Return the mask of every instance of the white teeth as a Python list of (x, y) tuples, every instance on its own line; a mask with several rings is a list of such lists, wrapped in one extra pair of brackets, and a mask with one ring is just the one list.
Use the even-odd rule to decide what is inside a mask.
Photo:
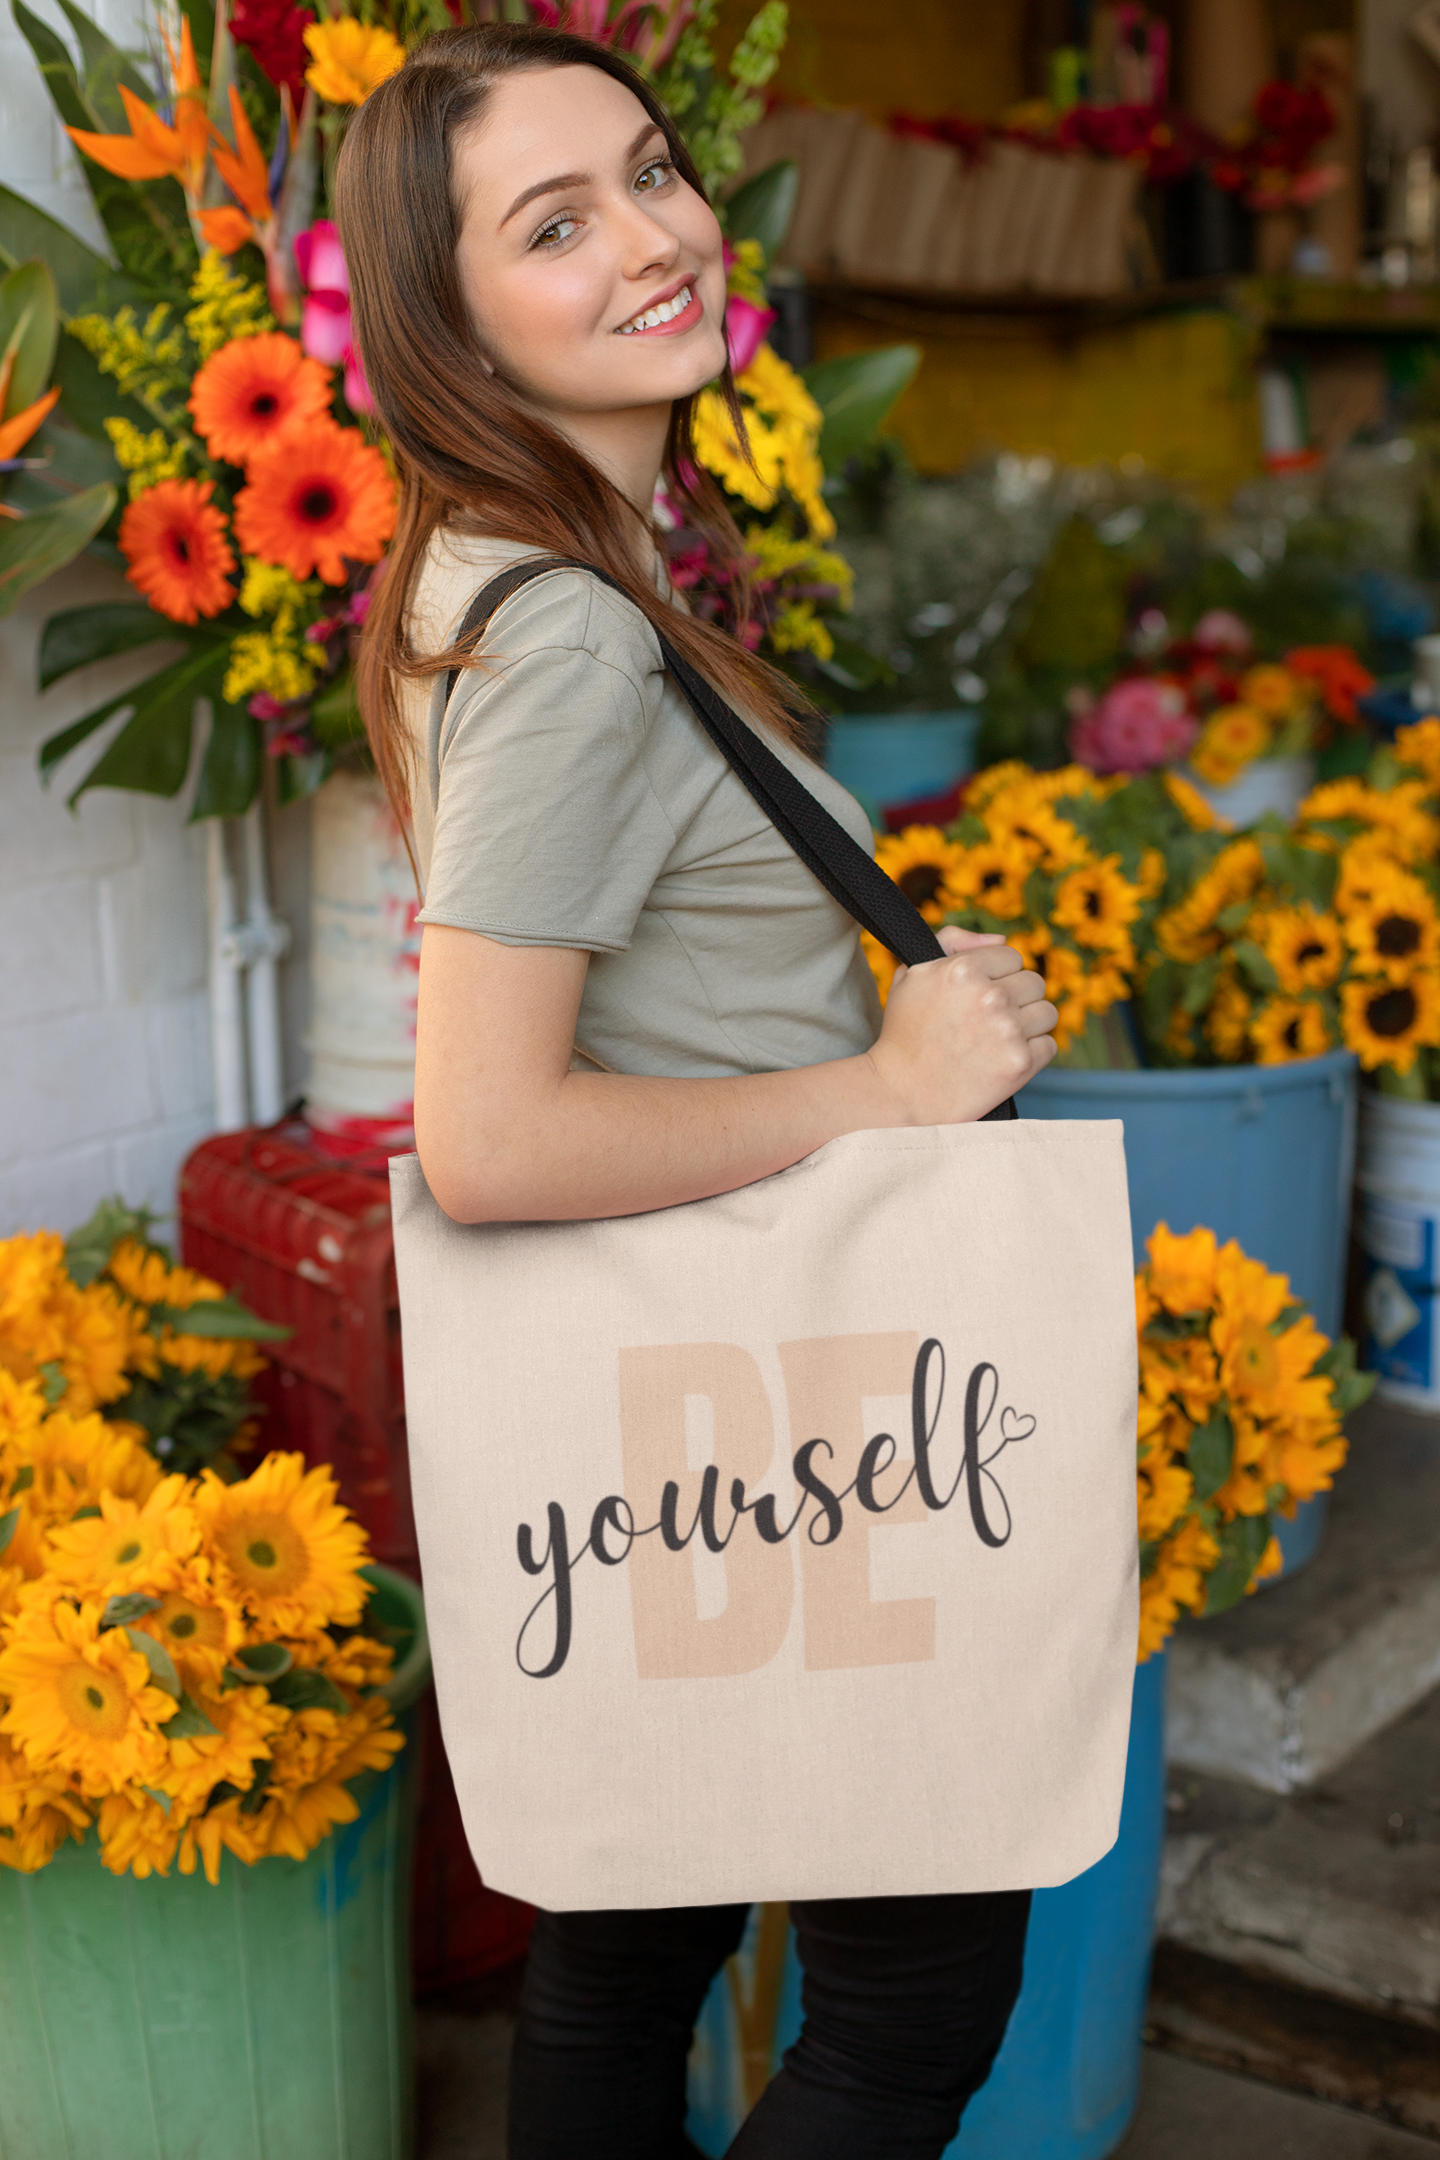
[(688, 285), (668, 301), (662, 302), (621, 327), (620, 335), (628, 335), (657, 326), (676, 317), (690, 306), (692, 298), (691, 290)]

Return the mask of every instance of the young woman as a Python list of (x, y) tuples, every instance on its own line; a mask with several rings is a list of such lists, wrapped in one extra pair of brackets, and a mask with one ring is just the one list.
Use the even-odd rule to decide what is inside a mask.
[[(689, 156), (644, 82), (611, 52), (557, 32), (493, 25), (434, 36), (358, 112), (341, 155), (336, 196), (364, 365), (402, 477), (401, 523), (366, 631), (361, 694), (378, 766), (412, 830), (424, 895), (416, 1074), (417, 1147), (434, 1197), (458, 1221), (575, 1220), (664, 1208), (759, 1180), (854, 1130), (979, 1119), (1050, 1061), (1056, 1011), (1002, 940), (944, 931), (945, 957), (898, 976), (883, 1021), (853, 923), (758, 810), (663, 669), (661, 629), (862, 844), (871, 845), (864, 813), (807, 755), (793, 686), (672, 597), (658, 555), (651, 507), (659, 478), (718, 552), (740, 559), (741, 538), (690, 451), (694, 396), (718, 380), (739, 420), (725, 349), (722, 236)], [(936, 2160), (993, 2062), (1019, 1985), (1029, 1895), (1024, 1893), (799, 1903), (793, 1908), (806, 1982), (803, 2034), (730, 2150), (745, 2160)], [(709, 1983), (741, 1936), (744, 1906), (539, 1915), (511, 2068), (511, 2160), (679, 2160), (690, 2032)], [(565, 556), (607, 571), (621, 592), (578, 570), (548, 571), (502, 604), (475, 655), (453, 649), (470, 601), (500, 569), (533, 556)]]

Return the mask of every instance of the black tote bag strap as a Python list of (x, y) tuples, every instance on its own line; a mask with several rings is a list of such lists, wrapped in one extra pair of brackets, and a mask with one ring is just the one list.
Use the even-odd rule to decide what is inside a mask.
[[(908, 967), (944, 956), (938, 938), (907, 896), (791, 771), (661, 633), (657, 632), (662, 658), (705, 731), (748, 792), (797, 855), (856, 922)], [(495, 612), (512, 593), (535, 578), (561, 568), (582, 571), (630, 599), (619, 582), (591, 564), (561, 558), (540, 558), (520, 562), (487, 583), (472, 601), (453, 642), (472, 647)], [(1012, 1097), (985, 1115), (991, 1119), (1009, 1119), (1018, 1114)], [(446, 703), (453, 695), (462, 669), (454, 668), (446, 677)]]

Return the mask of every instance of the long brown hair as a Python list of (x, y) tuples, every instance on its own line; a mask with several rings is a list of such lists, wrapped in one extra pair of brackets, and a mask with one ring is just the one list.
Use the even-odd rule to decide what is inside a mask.
[[(413, 744), (397, 696), (401, 681), (431, 676), (475, 657), (456, 648), (420, 655), (409, 634), (412, 596), (430, 537), (443, 523), (590, 562), (614, 576), (637, 606), (723, 694), (794, 740), (803, 739), (797, 688), (734, 638), (668, 602), (636, 565), (636, 511), (588, 458), (485, 364), (455, 268), (459, 230), (452, 165), (454, 140), (479, 114), (496, 79), (514, 70), (590, 65), (628, 87), (664, 135), (677, 172), (703, 197), (703, 183), (673, 123), (642, 77), (621, 56), (573, 35), (538, 27), (494, 23), (436, 33), (368, 97), (349, 128), (336, 169), (335, 208), (350, 278), (357, 344), (401, 481), (397, 531), (365, 625), (358, 670), (360, 705), (381, 777), (398, 810), (408, 808)], [(744, 545), (719, 489), (693, 453), (693, 396), (675, 401), (662, 469), (668, 493), (745, 593)], [(720, 384), (743, 446), (743, 420), (728, 361)]]

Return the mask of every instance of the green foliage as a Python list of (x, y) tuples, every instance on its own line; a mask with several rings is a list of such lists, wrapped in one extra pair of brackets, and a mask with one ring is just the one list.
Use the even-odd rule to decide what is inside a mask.
[(221, 1468), (222, 1456), (252, 1407), (246, 1381), (231, 1372), (214, 1377), (202, 1371), (184, 1372), (165, 1364), (158, 1378), (137, 1377), (128, 1392), (106, 1412), (109, 1417), (141, 1425), (154, 1452), (167, 1469), (193, 1476), (206, 1467)]
[(87, 1222), (71, 1234), (65, 1245), (65, 1264), (72, 1281), (80, 1288), (86, 1288), (106, 1270), (117, 1245), (126, 1240), (134, 1240), (160, 1252), (168, 1263), (170, 1257), (167, 1248), (154, 1246), (149, 1234), (155, 1215), (147, 1208), (132, 1209), (118, 1194), (101, 1201)]
[(1316, 1362), (1313, 1370), (1330, 1378), (1337, 1410), (1343, 1416), (1370, 1398), (1377, 1384), (1378, 1374), (1357, 1372), (1356, 1367), (1356, 1350), (1354, 1342), (1349, 1337), (1340, 1337), (1332, 1343)]
[(1205, 1502), (1221, 1489), (1230, 1475), (1233, 1461), (1234, 1435), (1231, 1421), (1223, 1410), (1216, 1410), (1207, 1422), (1193, 1431), (1185, 1458), (1194, 1480), (1194, 1496), (1197, 1502)]
[(42, 631), (37, 668), (38, 687), (43, 690), (69, 673), (95, 661), (173, 637), (176, 630), (145, 603), (112, 602), (61, 611), (49, 616)]
[(734, 244), (751, 238), (759, 242), (768, 265), (781, 248), (793, 217), (799, 186), (799, 168), (792, 159), (776, 162), (740, 184), (722, 204), (720, 214), (727, 238)]
[(1220, 1548), (1220, 1560), (1206, 1581), (1205, 1615), (1210, 1616), (1229, 1609), (1243, 1597), (1266, 1548), (1270, 1534), (1270, 1519), (1266, 1513), (1255, 1516), (1241, 1516), (1220, 1526), (1214, 1533)]
[(804, 371), (805, 385), (825, 416), (818, 450), (827, 474), (839, 473), (850, 459), (866, 449), (877, 434), (899, 397), (915, 376), (922, 355), (918, 346), (899, 345), (844, 356), (816, 364)]
[(9, 419), (30, 408), (42, 395), (50, 380), (59, 329), (59, 300), (54, 280), (43, 261), (36, 259), (18, 264), (0, 283), (0, 370), (9, 364), (10, 378), (0, 418)]
[(1104, 543), (1089, 520), (1076, 515), (1067, 522), (1034, 587), (1028, 617), (1018, 643), (1018, 656), (1027, 668), (1056, 671), (1074, 679), (1112, 669), (1120, 655), (1124, 638), (1126, 573), (1123, 561)]
[(0, 185), (0, 261), (11, 266), (31, 257), (41, 257), (55, 278), (62, 312), (65, 317), (90, 309), (102, 311), (147, 298), (139, 284), (93, 251), (70, 230), (10, 188)]
[(150, 1308), (153, 1325), (165, 1326), (200, 1339), (223, 1341), (287, 1341), (293, 1332), (288, 1326), (263, 1321), (232, 1294), (221, 1298), (207, 1298), (185, 1307), (161, 1303)]
[(0, 521), (0, 618), (9, 613), (21, 596), (74, 558), (99, 531), (116, 508), (117, 490), (102, 484), (65, 500), (52, 509), (37, 511), (23, 517)]
[(191, 813), (192, 821), (214, 816), (240, 816), (250, 807), (260, 787), (262, 751), (260, 727), (244, 707), (215, 698), (212, 703), (211, 727)]
[(669, 62), (655, 77), (655, 88), (674, 116), (708, 191), (714, 198), (744, 163), (739, 136), (760, 117), (764, 106), (757, 93), (772, 77), (788, 32), (788, 9), (784, 0), (766, 0), (735, 45), (725, 76), (717, 66), (712, 41), (718, 13), (718, 0), (699, 0)]
[(193, 637), (186, 655), (134, 688), (113, 696), (41, 745), (40, 772), (47, 779), (63, 758), (116, 714), (131, 706), (133, 715), (67, 798), (71, 805), (93, 787), (110, 786), (168, 797), (177, 794), (189, 769), (195, 700), (204, 695), (218, 697), (229, 657), (229, 643), (208, 635), (201, 639)]

